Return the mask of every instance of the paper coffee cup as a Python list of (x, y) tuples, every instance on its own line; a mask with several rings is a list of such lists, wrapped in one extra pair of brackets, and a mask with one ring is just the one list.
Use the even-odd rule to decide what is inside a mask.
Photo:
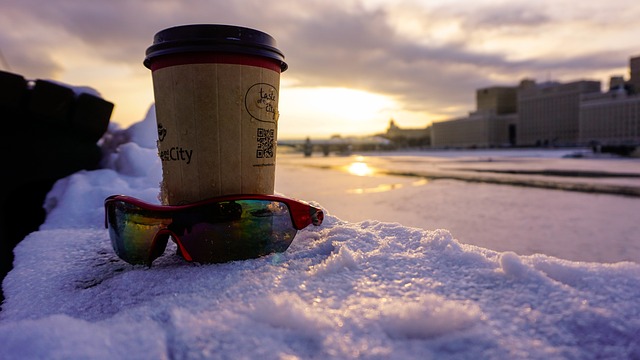
[(144, 65), (152, 70), (158, 132), (158, 149), (163, 171), (163, 181), (161, 185), (161, 202), (172, 205), (188, 203), (221, 195), (238, 194), (274, 194), (274, 189), (280, 73), (287, 69), (283, 54), (277, 49), (275, 40), (269, 35), (257, 30), (236, 26), (203, 24), (177, 26), (160, 31), (155, 35), (153, 45), (147, 49)]

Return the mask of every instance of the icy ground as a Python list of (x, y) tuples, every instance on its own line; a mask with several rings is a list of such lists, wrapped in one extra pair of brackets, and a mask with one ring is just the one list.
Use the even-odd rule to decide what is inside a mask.
[[(415, 210), (400, 212), (398, 222), (385, 222), (394, 209), (387, 198), (356, 204), (357, 195), (386, 194), (370, 190), (381, 177), (359, 177), (361, 183), (337, 178), (348, 173), (287, 165), (278, 166), (277, 191), (317, 203), (330, 213), (322, 227), (301, 230), (287, 252), (251, 260), (212, 265), (189, 264), (177, 256), (172, 246), (150, 268), (125, 264), (112, 252), (104, 224), (103, 199), (116, 192), (156, 202), (161, 167), (154, 148), (155, 121), (151, 111), (147, 119), (115, 137), (130, 140), (112, 149), (106, 169), (75, 174), (57, 183), (46, 201), (49, 216), (40, 230), (29, 235), (16, 249), (15, 269), (4, 280), (6, 298), (0, 318), (0, 359), (124, 359), (306, 359), (310, 358), (361, 359), (556, 359), (640, 359), (640, 265), (634, 262), (600, 263), (576, 262), (542, 254), (521, 256), (512, 251), (496, 251), (456, 241), (459, 235), (440, 228), (459, 225), (466, 243), (497, 226), (489, 219), (467, 220), (481, 214), (479, 199), (495, 199), (492, 184), (477, 184), (465, 191), (458, 180), (435, 180), (413, 186), (415, 179), (390, 193), (398, 206), (432, 208), (418, 224), (402, 225)], [(533, 231), (523, 226), (506, 226), (515, 216), (505, 213), (505, 232), (493, 232), (494, 244), (516, 245)], [(598, 229), (614, 243), (619, 235), (613, 213)], [(520, 204), (512, 199), (533, 190), (518, 189), (499, 196), (508, 209)], [(554, 202), (549, 211), (558, 216), (582, 201), (578, 198), (564, 208)], [(354, 193), (338, 191), (323, 196), (343, 180)], [(563, 198), (558, 191), (544, 190)], [(465, 201), (471, 208), (465, 214)]]
[[(633, 261), (640, 263), (640, 224), (637, 220), (640, 213), (640, 159), (600, 156), (596, 158), (565, 158), (576, 153), (590, 155), (584, 150), (567, 149), (563, 150), (493, 150), (366, 153), (344, 157), (323, 157), (320, 153), (307, 158), (297, 153), (279, 154), (275, 187), (294, 197), (319, 201), (332, 215), (351, 222), (373, 219), (426, 229), (448, 229), (458, 241), (498, 251), (513, 251), (520, 255), (544, 254), (576, 261), (605, 262)], [(564, 191), (557, 188), (570, 188), (582, 191)], [(511, 182), (518, 186), (505, 186)]]

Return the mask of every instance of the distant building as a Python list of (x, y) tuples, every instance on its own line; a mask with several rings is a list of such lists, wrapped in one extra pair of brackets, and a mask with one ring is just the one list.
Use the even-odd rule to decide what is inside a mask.
[(494, 113), (499, 115), (504, 114), (511, 114), (517, 112), (517, 92), (515, 87), (496, 86), (476, 90), (476, 104), (477, 112), (487, 112)]
[(623, 88), (605, 93), (584, 95), (580, 104), (580, 125), (579, 142), (584, 145), (594, 144), (617, 145), (640, 145), (640, 95), (629, 94)]
[(602, 93), (600, 81), (583, 80), (566, 83), (554, 82), (537, 83), (530, 79), (523, 79), (517, 87), (495, 86), (476, 90), (476, 111), (471, 112), (468, 116), (434, 123), (429, 127), (422, 129), (401, 129), (391, 120), (386, 136), (397, 144), (430, 145), (437, 148), (456, 147), (465, 148), (478, 147), (529, 146), (569, 146), (598, 144), (609, 145), (640, 146), (640, 55), (629, 59), (629, 80), (625, 81), (624, 76), (611, 76), (607, 93)]
[(632, 93), (640, 94), (640, 56), (630, 58), (630, 79), (628, 83), (630, 86)]
[(622, 76), (612, 76), (607, 93), (587, 94), (582, 96), (580, 106), (580, 123), (579, 142), (585, 145), (596, 144), (614, 146), (635, 146), (640, 145), (640, 57), (630, 58), (630, 80), (626, 82)]
[(515, 124), (517, 121), (517, 114), (500, 115), (492, 114), (482, 114), (474, 113), (467, 117), (453, 120), (438, 122), (432, 124), (432, 147), (441, 148), (451, 147), (460, 148), (481, 148), (513, 146), (515, 139)]
[(580, 106), (581, 95), (600, 92), (601, 86), (600, 82), (584, 80), (567, 83), (548, 82), (537, 84), (532, 80), (523, 80), (518, 89), (518, 116), (517, 145), (522, 146), (575, 145), (579, 142)]
[(402, 147), (407, 146), (429, 146), (431, 143), (431, 128), (428, 126), (424, 128), (402, 128), (398, 127), (393, 119), (391, 119), (388, 128), (384, 137), (390, 140), (395, 144)]
[(476, 90), (476, 111), (471, 113), (467, 117), (432, 123), (432, 147), (444, 148), (449, 147), (461, 147), (465, 148), (482, 147), (499, 147), (515, 145), (515, 135), (517, 119), (517, 92), (515, 87), (496, 86)]

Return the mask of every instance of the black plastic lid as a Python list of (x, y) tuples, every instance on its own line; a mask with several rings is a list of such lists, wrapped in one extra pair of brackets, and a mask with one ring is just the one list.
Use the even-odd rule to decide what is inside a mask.
[(224, 52), (260, 56), (272, 59), (280, 63), (281, 71), (285, 71), (289, 67), (284, 61), (284, 54), (277, 49), (275, 39), (266, 33), (253, 29), (229, 25), (205, 24), (194, 24), (192, 25), (183, 25), (165, 29), (155, 34), (153, 44), (146, 51), (146, 56), (143, 63), (149, 69), (154, 58), (165, 55), (189, 52)]

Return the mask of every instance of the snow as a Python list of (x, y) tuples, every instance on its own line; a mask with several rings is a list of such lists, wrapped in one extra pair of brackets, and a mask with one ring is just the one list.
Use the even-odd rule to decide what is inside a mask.
[[(306, 194), (303, 198), (326, 209), (325, 224), (300, 231), (288, 251), (257, 259), (210, 265), (188, 264), (175, 254), (174, 244), (150, 268), (130, 265), (115, 257), (104, 224), (103, 199), (118, 192), (156, 203), (161, 172), (153, 138), (155, 119), (152, 110), (144, 121), (122, 131), (112, 127), (103, 147), (114, 151), (105, 156), (105, 169), (79, 172), (59, 181), (48, 195), (45, 206), (48, 211), (46, 222), (17, 246), (15, 265), (3, 282), (6, 298), (0, 318), (0, 359), (120, 359), (240, 359), (353, 358), (374, 359), (487, 358), (491, 359), (640, 358), (640, 266), (636, 261), (586, 262), (533, 253), (525, 255), (513, 250), (498, 251), (471, 244), (474, 233), (465, 234), (465, 243), (434, 220), (408, 226), (402, 221), (381, 221), (391, 212), (410, 213), (403, 209), (386, 210), (393, 196), (409, 196), (397, 200), (397, 205), (428, 204), (432, 199), (416, 199), (416, 189), (428, 191), (433, 184), (444, 182), (437, 203), (445, 202), (461, 186), (453, 179), (413, 185), (414, 178), (390, 191), (369, 191), (381, 205), (356, 203), (346, 209), (359, 217), (379, 213), (382, 217), (348, 221), (334, 214), (333, 205), (354, 198), (389, 178), (362, 177), (353, 187), (365, 190), (330, 195), (329, 188), (345, 180), (336, 174), (325, 184), (316, 177), (318, 169), (294, 166), (297, 158), (284, 156), (277, 174), (277, 191), (286, 195)], [(516, 244), (529, 230), (506, 226), (510, 232), (500, 234)], [(480, 220), (470, 225), (478, 236), (488, 228)], [(598, 225), (615, 235), (616, 223)]]

